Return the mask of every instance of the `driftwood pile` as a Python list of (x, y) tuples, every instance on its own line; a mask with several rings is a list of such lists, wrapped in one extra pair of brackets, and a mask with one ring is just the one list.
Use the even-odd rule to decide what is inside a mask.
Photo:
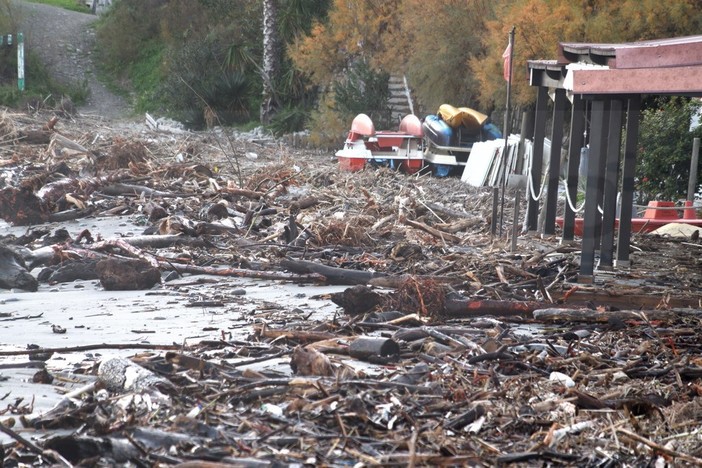
[[(31, 416), (31, 403), (13, 402), (0, 409), (0, 429), (14, 441), (2, 447), (4, 466), (179, 466), (183, 467), (321, 465), (615, 466), (702, 465), (702, 384), (699, 240), (636, 236), (632, 245), (632, 269), (599, 274), (596, 285), (577, 285), (578, 245), (523, 234), (517, 252), (509, 252), (507, 239), (490, 236), (492, 193), (426, 174), (408, 176), (381, 168), (355, 173), (339, 173), (329, 153), (317, 154), (228, 137), (224, 133), (180, 134), (139, 133), (9, 113), (2, 115), (0, 215), (8, 224), (28, 226), (25, 236), (4, 236), (0, 243), (0, 287), (35, 291), (43, 284), (97, 278), (105, 290), (167, 288), (171, 279), (193, 274), (257, 278), (274, 282), (323, 283), (349, 286), (327, 298), (339, 307), (339, 314), (322, 321), (308, 321), (295, 310), (279, 311), (276, 323), (255, 323), (244, 336), (202, 341), (195, 345), (134, 346), (132, 359), (113, 358), (71, 369), (85, 385), (70, 391), (49, 413)], [(145, 229), (141, 235), (108, 238), (87, 229), (76, 236), (55, 227), (72, 218), (117, 216), (140, 218)], [(0, 356), (26, 356), (40, 363), (45, 355), (86, 351), (86, 347), (0, 350)], [(34, 380), (50, 385), (55, 375), (40, 365)], [(275, 372), (258, 366), (266, 362), (281, 362)]]

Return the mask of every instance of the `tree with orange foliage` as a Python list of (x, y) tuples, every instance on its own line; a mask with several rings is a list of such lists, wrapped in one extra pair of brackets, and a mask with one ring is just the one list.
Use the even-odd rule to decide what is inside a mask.
[[(400, 0), (334, 0), (325, 21), (316, 23), (308, 35), (299, 37), (288, 49), (288, 53), (297, 69), (305, 73), (310, 82), (321, 90), (318, 107), (310, 121), (312, 143), (320, 145), (335, 145), (346, 131), (354, 112), (359, 110), (354, 106), (344, 106), (338, 94), (342, 89), (347, 101), (349, 96), (360, 96), (363, 101), (380, 101), (371, 97), (384, 94), (374, 93), (379, 76), (385, 75), (384, 69), (376, 66), (374, 59), (379, 52), (383, 42), (382, 38), (396, 21)], [(372, 102), (376, 109), (362, 109), (369, 112), (373, 110), (383, 113), (381, 107), (387, 107), (387, 102)], [(384, 83), (387, 90), (387, 75)]]
[(533, 102), (535, 93), (528, 83), (527, 60), (555, 58), (559, 42), (624, 42), (698, 34), (702, 23), (702, 11), (697, 0), (670, 0), (663, 2), (656, 0), (501, 0), (496, 2), (494, 19), (488, 22), (484, 37), (485, 55), (474, 57), (469, 64), (477, 80), (481, 105), (487, 106), (494, 102), (498, 107), (504, 104), (506, 94), (504, 81), (500, 79), (502, 66), (501, 55), (505, 48), (509, 30), (515, 25), (516, 33), (513, 78), (513, 96), (516, 105), (527, 105)]
[(398, 26), (392, 29), (383, 37), (384, 42), (376, 61), (388, 67), (390, 72), (406, 75), (426, 113), (434, 113), (442, 103), (450, 103), (461, 106), (477, 107), (478, 84), (468, 65), (472, 58), (483, 54), (484, 48), (482, 41), (483, 32), (486, 28), (485, 22), (494, 16), (492, 0), (446, 0), (431, 2), (420, 0), (403, 0), (402, 10), (398, 15)]
[[(350, 65), (361, 60), (370, 68), (393, 74), (405, 75), (423, 107), (422, 112), (432, 113), (442, 102), (478, 108), (487, 113), (505, 106), (506, 88), (502, 75), (502, 58), (511, 28), (516, 27), (513, 73), (513, 101), (515, 106), (526, 106), (533, 102), (536, 91), (528, 85), (527, 60), (555, 58), (559, 42), (620, 42), (669, 37), (698, 33), (702, 24), (702, 10), (697, 7), (699, 0), (527, 0), (439, 0), (428, 2), (421, 0), (334, 0), (326, 20), (316, 24), (309, 35), (299, 38), (288, 51), (298, 69), (304, 71), (314, 84), (327, 91), (350, 70)], [(334, 109), (334, 98), (328, 95), (319, 100), (330, 110)]]
[(395, 17), (398, 13), (402, 0), (334, 0), (325, 22), (315, 23), (310, 34), (299, 38), (289, 47), (288, 53), (296, 66), (307, 74), (315, 85), (326, 86), (333, 82), (353, 61), (362, 60), (374, 65), (372, 60), (383, 43), (382, 37), (387, 31), (390, 24), (395, 22)]

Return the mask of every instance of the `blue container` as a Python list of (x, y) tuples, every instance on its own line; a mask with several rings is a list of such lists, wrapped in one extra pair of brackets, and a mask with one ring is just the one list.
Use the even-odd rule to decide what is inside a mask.
[(440, 164), (432, 164), (432, 167), (434, 176), (439, 177), (447, 177), (455, 166), (452, 166)]
[(502, 138), (502, 134), (498, 127), (489, 121), (488, 123), (484, 124), (482, 131), (483, 137), (485, 141), (490, 140), (499, 139), (497, 138)]
[(433, 143), (438, 146), (450, 146), (451, 144), (453, 133), (453, 129), (437, 115), (428, 115), (424, 120), (422, 126), (425, 136)]

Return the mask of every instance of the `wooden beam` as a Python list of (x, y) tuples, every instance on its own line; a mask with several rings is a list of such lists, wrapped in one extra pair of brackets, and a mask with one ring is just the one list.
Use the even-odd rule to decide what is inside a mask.
[(573, 93), (578, 94), (667, 94), (697, 96), (702, 95), (702, 86), (699, 81), (702, 74), (702, 65), (670, 68), (613, 69), (585, 69), (571, 70), (573, 77)]

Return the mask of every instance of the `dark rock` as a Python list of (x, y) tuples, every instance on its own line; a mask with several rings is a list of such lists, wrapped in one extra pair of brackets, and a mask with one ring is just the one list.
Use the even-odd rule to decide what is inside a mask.
[(4, 245), (0, 245), (0, 288), (5, 289), (11, 289), (15, 288), (30, 291), (37, 291), (38, 287), (38, 282), (36, 278), (30, 274), (22, 257), (14, 250)]

